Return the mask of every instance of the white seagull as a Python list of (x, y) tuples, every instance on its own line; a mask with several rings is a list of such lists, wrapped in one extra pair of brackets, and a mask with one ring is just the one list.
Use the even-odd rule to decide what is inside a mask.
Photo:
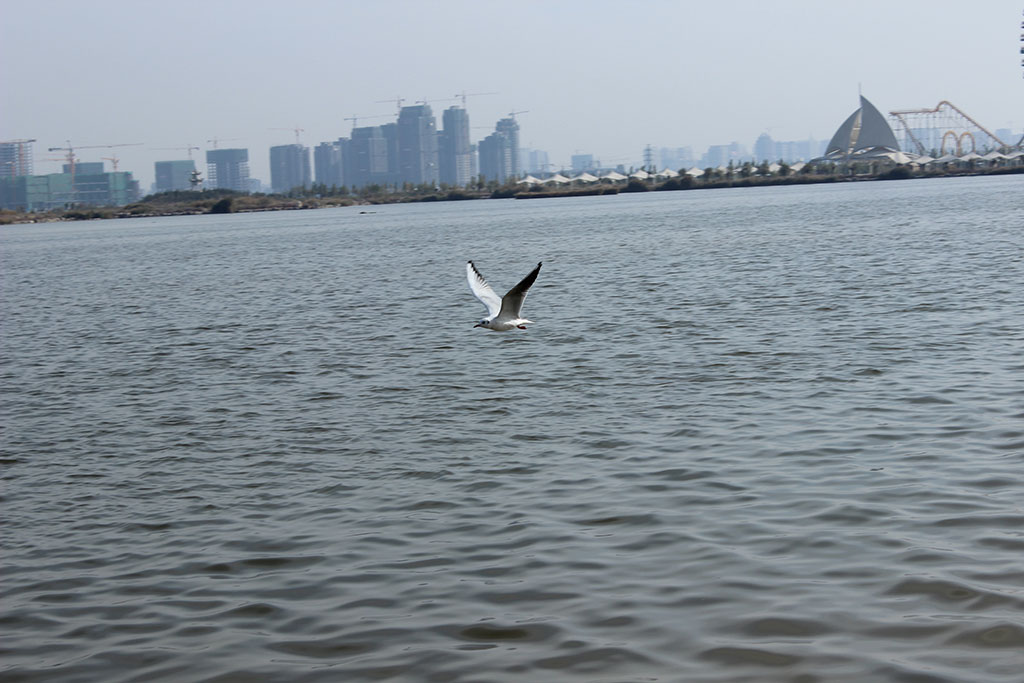
[(467, 277), (471, 291), (488, 308), (488, 316), (477, 323), (474, 327), (482, 327), (496, 331), (506, 331), (515, 328), (526, 329), (525, 324), (533, 322), (521, 317), (521, 309), (529, 289), (537, 278), (542, 262), (538, 264), (528, 275), (506, 293), (504, 297), (499, 298), (471, 261), (467, 261)]

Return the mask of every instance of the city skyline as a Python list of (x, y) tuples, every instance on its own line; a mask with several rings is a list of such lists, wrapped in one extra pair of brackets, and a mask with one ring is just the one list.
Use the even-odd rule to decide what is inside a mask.
[[(6, 95), (0, 105), (0, 139), (35, 138), (35, 174), (60, 172), (47, 147), (145, 142), (141, 145), (79, 154), (83, 163), (114, 156), (147, 190), (154, 180), (154, 162), (185, 159), (188, 145), (198, 169), (205, 172), (204, 153), (216, 146), (249, 149), (250, 175), (270, 185), (270, 148), (300, 141), (307, 148), (353, 134), (351, 128), (397, 120), (397, 97), (405, 107), (426, 99), (438, 115), (465, 94), (472, 124), (471, 144), (479, 144), (509, 112), (519, 111), (520, 148), (546, 151), (554, 168), (570, 168), (573, 154), (592, 154), (606, 165), (641, 165), (644, 148), (692, 148), (698, 158), (707, 147), (737, 142), (750, 149), (763, 132), (778, 140), (827, 139), (856, 103), (859, 88), (884, 111), (953, 101), (989, 128), (1020, 130), (1024, 123), (1024, 85), (1020, 71), (1019, 40), (1022, 2), (999, 0), (965, 10), (954, 2), (859, 3), (857, 16), (839, 20), (830, 5), (810, 2), (740, 3), (726, 9), (660, 1), (634, 9), (600, 1), (578, 10), (525, 1), (511, 14), (463, 2), (443, 2), (429, 10), (407, 1), (364, 6), (313, 1), (290, 8), (229, 2), (206, 5), (186, 0), (172, 8), (144, 7), (116, 0), (83, 6), (68, 1), (9, 6), (0, 35), (0, 79)], [(95, 69), (106, 59), (117, 65), (116, 73)]]

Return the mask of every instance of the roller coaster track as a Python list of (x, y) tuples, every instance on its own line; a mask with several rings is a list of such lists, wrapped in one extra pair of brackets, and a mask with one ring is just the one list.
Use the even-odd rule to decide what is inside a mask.
[[(931, 117), (930, 122), (940, 115), (944, 117), (940, 125), (916, 126), (919, 130), (923, 127), (946, 129), (942, 134), (941, 152), (945, 153), (947, 140), (953, 140), (957, 156), (962, 154), (965, 140), (970, 139), (972, 148), (975, 152), (976, 142), (975, 134), (968, 128), (971, 126), (995, 142), (998, 149), (1009, 149), (1015, 146), (1003, 141), (967, 114), (950, 102), (942, 100), (933, 109), (914, 109), (889, 111), (890, 115), (899, 125), (908, 138), (913, 142), (919, 154), (925, 154), (929, 151), (914, 133), (908, 117), (918, 120), (922, 117)], [(1023, 138), (1017, 145), (1018, 148), (1024, 142)], [(970, 126), (964, 125), (963, 121), (969, 122)], [(955, 129), (963, 130), (959, 134)], [(957, 115), (962, 120), (956, 121)]]

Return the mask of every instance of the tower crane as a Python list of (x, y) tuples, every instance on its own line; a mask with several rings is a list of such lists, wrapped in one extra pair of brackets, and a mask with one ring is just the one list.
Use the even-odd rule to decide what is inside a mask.
[(239, 138), (219, 138), (215, 137), (215, 138), (205, 141), (209, 144), (213, 144), (212, 145), (213, 150), (218, 148), (218, 143), (222, 141), (233, 141), (241, 139)]
[(358, 127), (358, 120), (362, 119), (366, 120), (371, 119), (387, 118), (391, 115), (382, 115), (364, 116), (352, 115), (354, 116), (342, 118), (346, 121), (352, 121), (352, 127), (354, 128)]
[(395, 102), (398, 111), (400, 112), (402, 104), (406, 99), (399, 97), (393, 98), (395, 99), (376, 101), (376, 103), (384, 103)]
[(156, 151), (187, 150), (189, 160), (192, 160), (192, 151), (194, 150), (198, 151), (200, 148), (196, 146), (190, 144), (184, 147), (166, 148), (154, 148)]
[(425, 98), (425, 97), (421, 99), (416, 101), (416, 104), (423, 104), (425, 105), (434, 102), (449, 101), (458, 97), (459, 96), (455, 96), (450, 98), (439, 98), (429, 99)]
[(460, 93), (456, 93), (453, 98), (461, 99), (463, 108), (465, 109), (467, 103), (466, 101), (469, 96), (474, 96), (496, 95), (500, 93), (494, 92), (468, 93), (464, 90)]
[(271, 128), (271, 130), (290, 130), (294, 131), (296, 139), (295, 145), (300, 145), (300, 133), (305, 132), (303, 128), (297, 126), (290, 128)]
[(522, 111), (517, 111), (509, 112), (508, 115), (510, 117), (514, 120), (516, 115), (518, 114), (529, 113), (529, 110), (520, 110)]
[(104, 149), (128, 146), (137, 146), (145, 143), (125, 143), (101, 145), (73, 146), (69, 139), (66, 147), (50, 147), (47, 151), (61, 151), (66, 153), (65, 157), (68, 164), (71, 178), (71, 187), (74, 192), (75, 166), (77, 162), (75, 154), (75, 149)]

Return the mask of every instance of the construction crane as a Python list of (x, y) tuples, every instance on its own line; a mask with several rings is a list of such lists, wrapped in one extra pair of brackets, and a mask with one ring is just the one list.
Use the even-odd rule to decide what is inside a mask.
[(364, 116), (352, 115), (354, 116), (342, 118), (346, 121), (352, 121), (352, 127), (354, 128), (358, 127), (358, 120), (362, 119), (366, 120), (371, 119), (387, 118), (392, 115), (382, 115)]
[(239, 138), (219, 138), (215, 137), (215, 138), (205, 141), (209, 144), (213, 144), (212, 145), (213, 150), (218, 148), (218, 143), (222, 141), (233, 141), (241, 139)]
[(108, 160), (112, 162), (113, 172), (117, 172), (118, 168), (118, 164), (121, 159), (114, 154), (110, 157), (101, 157), (102, 160)]
[(50, 162), (66, 164), (67, 162), (67, 157), (46, 157), (44, 158), (37, 158), (36, 161), (46, 162)]
[(398, 112), (400, 112), (402, 104), (406, 99), (399, 97), (393, 98), (395, 99), (376, 101), (376, 103), (384, 103), (395, 102)]
[(457, 98), (457, 96), (449, 98), (434, 98), (430, 99), (424, 98), (416, 101), (416, 104), (421, 104), (426, 105), (435, 102), (449, 101)]
[(453, 97), (457, 99), (461, 99), (463, 108), (465, 109), (467, 102), (466, 103), (467, 97), (474, 96), (496, 95), (500, 93), (494, 92), (470, 93), (466, 93), (464, 89), (461, 93), (456, 93)]
[(520, 110), (522, 111), (517, 111), (509, 112), (508, 115), (510, 117), (514, 120), (516, 115), (518, 114), (529, 113), (529, 110)]
[(271, 130), (290, 130), (294, 131), (296, 139), (295, 145), (300, 145), (300, 133), (305, 131), (300, 127), (296, 126), (291, 128), (271, 128)]
[(166, 148), (154, 148), (155, 151), (173, 151), (187, 150), (188, 158), (190, 160), (192, 160), (192, 151), (194, 150), (198, 151), (200, 148), (196, 146), (190, 144), (184, 147)]
[(66, 147), (50, 147), (47, 151), (61, 151), (66, 153), (65, 158), (69, 166), (69, 173), (71, 177), (71, 184), (72, 192), (74, 189), (75, 166), (77, 161), (75, 154), (75, 149), (105, 149), (128, 146), (138, 146), (145, 143), (125, 143), (101, 145), (73, 146), (68, 139)]

